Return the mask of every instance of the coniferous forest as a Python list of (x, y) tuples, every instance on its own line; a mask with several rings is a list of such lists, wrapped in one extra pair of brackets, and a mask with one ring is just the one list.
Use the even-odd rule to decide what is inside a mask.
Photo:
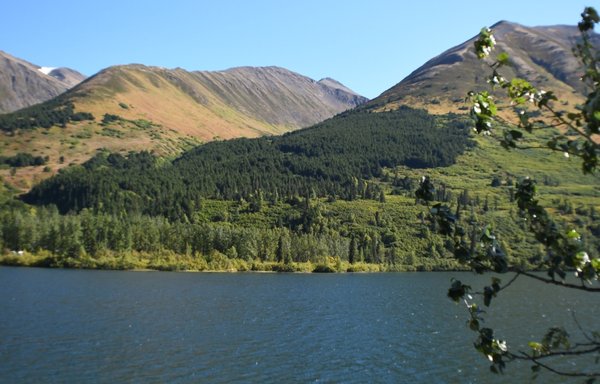
[(65, 128), (67, 123), (75, 121), (94, 120), (94, 116), (88, 112), (76, 112), (72, 102), (64, 101), (62, 97), (58, 97), (49, 101), (31, 106), (12, 113), (4, 114), (0, 114), (0, 130), (9, 133), (19, 130), (28, 130), (40, 128), (49, 128), (55, 125)]
[(448, 166), (467, 148), (472, 145), (468, 136), (468, 124), (454, 116), (436, 118), (421, 110), (403, 108), (397, 111), (384, 113), (371, 113), (367, 111), (347, 113), (313, 127), (281, 136), (213, 142), (198, 147), (169, 163), (145, 152), (126, 155), (101, 153), (80, 166), (69, 167), (54, 177), (39, 184), (23, 197), (25, 202), (37, 205), (55, 204), (62, 214), (88, 208), (105, 213), (127, 212), (167, 217), (172, 220), (189, 220), (202, 199), (241, 200), (287, 200), (308, 195), (347, 200), (379, 198), (382, 192), (376, 180), (383, 176), (383, 169), (404, 166), (411, 168), (426, 168)]

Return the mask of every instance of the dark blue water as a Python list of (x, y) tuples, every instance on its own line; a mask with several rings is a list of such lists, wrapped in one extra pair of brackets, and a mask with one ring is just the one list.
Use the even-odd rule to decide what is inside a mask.
[[(451, 277), (455, 275), (472, 281), (478, 278), (470, 274), (447, 273), (349, 274), (322, 275), (306, 274), (229, 274), (53, 270), (0, 267), (0, 381), (7, 383), (64, 383), (87, 382), (110, 383), (173, 383), (206, 382), (215, 383), (280, 382), (393, 383), (402, 382), (477, 383), (529, 381), (528, 367), (513, 367), (508, 375), (496, 377), (488, 373), (488, 363), (471, 347), (475, 335), (465, 327), (466, 311), (444, 297)], [(585, 322), (598, 317), (600, 310), (596, 298), (525, 281), (516, 283), (490, 311), (498, 320), (492, 326), (501, 328), (505, 335), (524, 335), (524, 342), (542, 336), (531, 332), (531, 325), (551, 326), (559, 323), (573, 327), (571, 315), (562, 306), (588, 304), (578, 316)], [(544, 374), (543, 383), (564, 381)]]

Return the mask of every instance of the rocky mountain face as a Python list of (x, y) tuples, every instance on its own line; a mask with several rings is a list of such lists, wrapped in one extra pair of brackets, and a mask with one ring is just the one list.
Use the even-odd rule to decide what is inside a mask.
[[(507, 78), (517, 76), (527, 79), (540, 89), (551, 89), (564, 100), (577, 102), (586, 90), (580, 80), (581, 74), (579, 60), (572, 54), (572, 48), (579, 37), (579, 32), (576, 26), (560, 26), (528, 27), (506, 21), (502, 21), (491, 27), (498, 43), (493, 55), (504, 51), (510, 55), (511, 67), (501, 69)], [(491, 72), (486, 63), (475, 56), (473, 45), (475, 37), (446, 51), (427, 62), (400, 82), (369, 103), (369, 108), (394, 109), (403, 104), (427, 108), (432, 112), (443, 113), (465, 108), (464, 99), (469, 91), (487, 89), (486, 78)]]
[(51, 99), (71, 88), (83, 80), (85, 76), (74, 70), (67, 68), (62, 68), (50, 69), (44, 72), (43, 68), (0, 51), (0, 113), (5, 113), (10, 112), (35, 104)]

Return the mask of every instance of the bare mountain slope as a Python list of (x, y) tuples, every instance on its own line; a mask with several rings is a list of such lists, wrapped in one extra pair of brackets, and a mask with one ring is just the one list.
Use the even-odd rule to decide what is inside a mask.
[[(579, 35), (577, 27), (570, 26), (527, 27), (514, 23), (502, 21), (491, 27), (498, 42), (495, 53), (506, 52), (511, 56), (512, 68), (503, 69), (508, 76), (517, 76), (525, 78), (541, 89), (551, 89), (564, 99), (575, 102), (581, 99), (584, 90), (583, 85), (579, 80), (581, 76), (579, 61), (573, 56), (572, 48)], [(394, 109), (403, 104), (424, 107), (433, 112), (443, 113), (465, 107), (461, 102), (470, 90), (487, 89), (485, 81), (490, 70), (484, 62), (477, 59), (474, 53), (473, 38), (446, 51), (425, 63), (400, 82), (369, 103), (372, 108)]]
[(10, 112), (35, 104), (48, 100), (62, 93), (82, 81), (86, 77), (81, 74), (71, 69), (65, 68), (59, 68), (51, 70), (46, 73), (38, 66), (0, 51), (0, 113)]

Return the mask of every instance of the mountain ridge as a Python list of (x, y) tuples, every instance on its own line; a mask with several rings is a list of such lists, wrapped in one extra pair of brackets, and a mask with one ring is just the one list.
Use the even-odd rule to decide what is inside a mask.
[(6, 113), (14, 111), (49, 100), (61, 94), (74, 86), (83, 80), (85, 76), (75, 70), (65, 67), (55, 68), (47, 73), (41, 71), (42, 67), (31, 63), (23, 59), (18, 58), (0, 50), (0, 113)]
[[(320, 82), (280, 67), (239, 67), (221, 71), (187, 71), (180, 68), (170, 69), (139, 64), (130, 64), (105, 68), (58, 97), (36, 107), (60, 110), (67, 106), (78, 113), (84, 112), (93, 116), (93, 120), (72, 120), (66, 124), (54, 122), (57, 126), (47, 129), (3, 129), (11, 134), (2, 138), (5, 143), (3, 154), (13, 156), (20, 152), (32, 153), (49, 158), (47, 166), (53, 171), (72, 163), (79, 164), (94, 156), (97, 150), (107, 150), (125, 154), (131, 151), (149, 150), (161, 156), (172, 157), (198, 144), (215, 140), (280, 134), (317, 123), (368, 100), (347, 89), (337, 81)], [(11, 175), (8, 169), (0, 170), (0, 175), (21, 189), (27, 189), (40, 179), (50, 176), (52, 172), (42, 173), (42, 166), (35, 169), (20, 169), (17, 175)], [(27, 121), (32, 118), (23, 110), (7, 117), (13, 121)]]
[[(65, 98), (73, 101), (79, 110), (89, 110), (95, 114), (112, 113), (131, 119), (146, 118), (169, 129), (178, 130), (207, 142), (215, 138), (254, 137), (264, 134), (277, 134), (314, 124), (352, 107), (364, 103), (368, 99), (339, 87), (334, 88), (289, 70), (279, 67), (236, 67), (221, 71), (189, 71), (179, 68), (171, 69), (134, 64), (107, 67), (65, 94)], [(185, 111), (184, 117), (171, 113), (176, 110)], [(179, 104), (172, 104), (171, 100), (177, 100)], [(130, 108), (122, 109), (124, 103)]]
[[(506, 51), (510, 57), (510, 66), (501, 69), (507, 78), (517, 76), (527, 79), (539, 88), (553, 90), (561, 99), (574, 103), (581, 101), (585, 92), (585, 85), (579, 80), (581, 76), (579, 61), (573, 56), (572, 48), (580, 36), (577, 26), (559, 25), (529, 27), (502, 19), (491, 27), (497, 40), (497, 44), (493, 56)], [(464, 100), (468, 92), (489, 89), (485, 77), (491, 72), (485, 61), (477, 59), (473, 47), (475, 36), (462, 43), (448, 49), (424, 63), (399, 82), (365, 105), (366, 108), (377, 110), (395, 109), (404, 104), (425, 108), (434, 113), (459, 112), (466, 109)], [(594, 35), (594, 43), (600, 43), (599, 35)]]

